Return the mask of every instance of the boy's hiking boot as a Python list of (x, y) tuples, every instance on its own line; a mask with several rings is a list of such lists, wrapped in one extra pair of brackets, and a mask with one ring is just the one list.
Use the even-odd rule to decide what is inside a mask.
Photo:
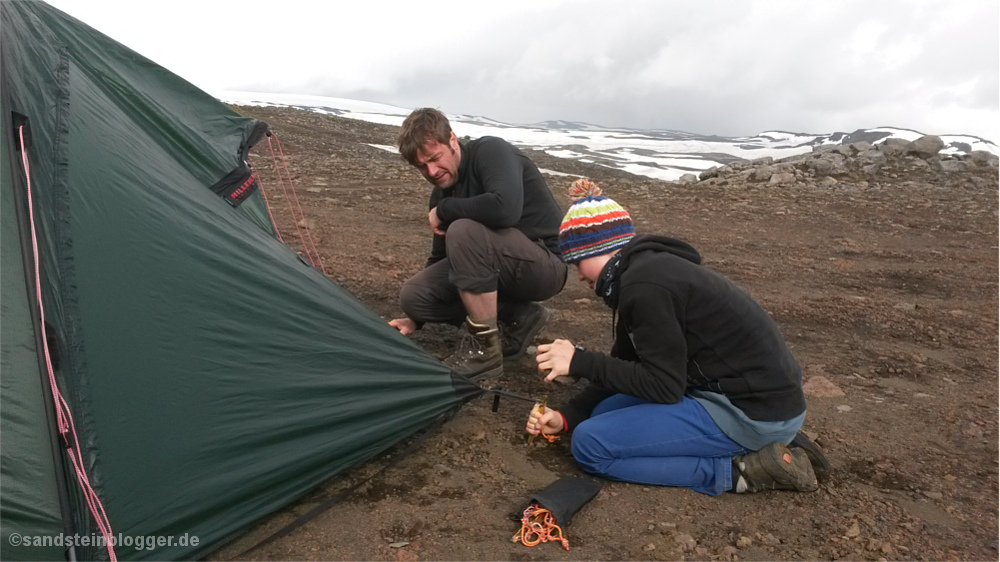
[(789, 490), (805, 492), (816, 491), (818, 487), (816, 476), (805, 451), (799, 447), (791, 449), (782, 443), (776, 442), (767, 445), (758, 451), (733, 458), (733, 490), (737, 493), (750, 493), (771, 490)]
[(486, 325), (475, 324), (468, 318), (462, 327), (462, 337), (454, 354), (445, 359), (444, 363), (458, 374), (473, 380), (500, 375), (502, 371), (503, 362), (499, 332), (497, 328)]
[(534, 302), (524, 302), (522, 303), (510, 303), (503, 307), (498, 320), (498, 325), (502, 343), (502, 354), (505, 359), (517, 359), (523, 355), (535, 337), (545, 325), (551, 316), (550, 312), (539, 304)]
[(829, 475), (832, 471), (832, 464), (820, 447), (803, 432), (799, 431), (788, 447), (792, 449), (799, 448), (805, 452), (816, 475), (821, 478)]

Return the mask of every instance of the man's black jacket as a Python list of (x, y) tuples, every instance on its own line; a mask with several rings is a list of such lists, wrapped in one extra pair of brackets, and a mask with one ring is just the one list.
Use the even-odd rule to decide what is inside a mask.
[[(562, 218), (562, 213), (538, 168), (517, 148), (500, 138), (488, 136), (461, 143), (461, 157), (456, 185), (446, 189), (434, 188), (430, 197), (429, 208), (437, 207), (437, 214), (445, 231), (448, 224), (460, 218), (470, 219), (494, 229), (515, 227), (532, 240), (540, 240), (558, 256), (558, 232)], [(445, 257), (444, 236), (435, 235), (428, 265)]]

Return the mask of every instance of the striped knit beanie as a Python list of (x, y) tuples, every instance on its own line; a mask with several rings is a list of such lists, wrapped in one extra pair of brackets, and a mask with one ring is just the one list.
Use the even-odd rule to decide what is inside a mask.
[(588, 179), (579, 179), (571, 185), (569, 195), (572, 204), (563, 219), (559, 233), (559, 244), (563, 261), (571, 264), (590, 257), (608, 253), (624, 246), (636, 235), (631, 217), (624, 209), (613, 200), (602, 195), (601, 189)]

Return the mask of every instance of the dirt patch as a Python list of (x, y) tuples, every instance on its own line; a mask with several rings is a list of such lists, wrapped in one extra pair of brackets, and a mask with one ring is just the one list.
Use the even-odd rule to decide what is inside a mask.
[[(410, 454), (386, 469), (391, 451), (330, 482), (214, 553), (209, 559), (290, 560), (776, 560), (997, 560), (998, 422), (998, 208), (997, 173), (992, 167), (950, 174), (905, 159), (874, 174), (840, 177), (829, 187), (806, 181), (778, 186), (734, 181), (683, 185), (660, 181), (531, 152), (539, 168), (590, 177), (633, 214), (639, 232), (666, 234), (690, 241), (704, 256), (706, 264), (742, 285), (774, 316), (809, 378), (827, 390), (808, 397), (807, 431), (825, 448), (836, 469), (815, 494), (771, 493), (709, 497), (685, 490), (609, 482), (565, 530), (571, 545), (569, 553), (552, 543), (529, 548), (510, 541), (528, 497), (562, 475), (579, 475), (565, 442), (528, 444), (522, 429), (529, 405), (504, 397), (494, 413), (492, 397), (475, 398)], [(294, 110), (238, 108), (241, 113), (266, 120), (277, 133), (311, 234), (328, 275), (386, 320), (400, 314), (396, 296), (403, 281), (421, 268), (431, 245), (426, 215), (429, 186), (396, 155), (368, 145), (393, 145), (396, 128)], [(571, 281), (562, 293), (545, 304), (554, 314), (538, 341), (567, 337), (592, 349), (610, 349), (611, 312), (581, 283)], [(546, 386), (526, 357), (505, 363), (503, 376), (489, 383), (558, 404), (576, 392), (574, 388)], [(356, 485), (354, 492), (290, 534), (252, 551), (246, 550), (337, 493)], [(438, 358), (449, 354), (458, 333), (451, 327), (428, 326), (413, 338)], [(294, 232), (284, 195), (269, 191), (278, 224)], [(570, 178), (552, 175), (547, 178), (563, 209)], [(264, 142), (255, 160), (267, 188), (271, 157)]]

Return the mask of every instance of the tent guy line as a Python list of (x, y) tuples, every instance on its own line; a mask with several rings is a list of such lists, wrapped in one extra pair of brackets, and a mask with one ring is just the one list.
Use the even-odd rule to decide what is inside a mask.
[[(72, 414), (57, 385), (47, 336), (41, 338), (42, 349), (53, 406), (57, 419), (57, 426), (64, 450), (73, 468), (79, 486), (85, 498), (91, 515), (96, 522), (105, 543), (110, 561), (117, 562), (117, 557), (114, 549), (113, 532), (102, 502), (92, 486), (91, 481), (83, 464), (80, 444)], [(31, 171), (25, 136), (25, 126), (19, 123), (18, 130), (19, 150), (24, 173), (27, 210), (32, 252), (32, 269), (39, 323), (42, 327), (46, 325), (43, 301), (41, 290), (41, 276), (39, 262), (39, 252), (34, 213), (34, 200), (32, 194)]]

